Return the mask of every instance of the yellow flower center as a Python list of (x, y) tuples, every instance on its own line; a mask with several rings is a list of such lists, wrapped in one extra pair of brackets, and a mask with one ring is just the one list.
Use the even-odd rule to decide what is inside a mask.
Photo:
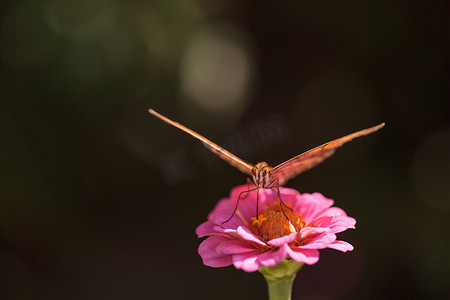
[(266, 206), (257, 218), (253, 217), (248, 227), (251, 232), (266, 242), (276, 238), (284, 236), (294, 232), (299, 232), (306, 224), (303, 217), (299, 215), (294, 211), (284, 207), (285, 216), (283, 213), (279, 204), (277, 203), (273, 203), (270, 205)]

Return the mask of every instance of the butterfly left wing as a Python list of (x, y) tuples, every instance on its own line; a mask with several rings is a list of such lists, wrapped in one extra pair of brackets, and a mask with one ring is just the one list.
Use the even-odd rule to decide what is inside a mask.
[(356, 132), (334, 140), (312, 149), (292, 158), (285, 162), (280, 164), (272, 169), (270, 173), (271, 177), (277, 177), (280, 185), (285, 184), (290, 179), (305, 171), (309, 170), (323, 161), (335, 153), (336, 149), (340, 147), (344, 144), (356, 138), (370, 134), (382, 128), (386, 124), (382, 123), (378, 125), (367, 129), (361, 130)]
[(244, 173), (251, 176), (252, 174), (253, 165), (243, 160), (221, 147), (199, 134), (188, 128), (158, 113), (152, 109), (149, 109), (149, 113), (171, 125), (176, 127), (202, 142), (204, 146), (231, 165), (235, 167)]

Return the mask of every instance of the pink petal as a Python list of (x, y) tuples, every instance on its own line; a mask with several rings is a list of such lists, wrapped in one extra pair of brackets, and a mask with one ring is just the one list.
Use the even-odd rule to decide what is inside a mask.
[(344, 210), (338, 207), (330, 207), (321, 213), (318, 217), (325, 216), (347, 216), (347, 215)]
[(199, 238), (217, 233), (214, 229), (214, 225), (215, 226), (211, 221), (206, 221), (198, 226), (196, 229), (196, 234), (197, 234)]
[(330, 199), (325, 198), (322, 194), (318, 193), (309, 194), (304, 192), (301, 196), (294, 209), (296, 211), (305, 218), (305, 222), (309, 223), (315, 219), (317, 215), (318, 215), (333, 205), (334, 201)]
[(347, 217), (348, 219), (348, 228), (355, 229), (356, 221), (357, 220), (351, 217)]
[(273, 266), (277, 265), (280, 261), (286, 258), (287, 252), (286, 248), (290, 248), (286, 245), (282, 247), (277, 251), (274, 251), (270, 250), (265, 252), (258, 257), (258, 261), (262, 264), (260, 265), (269, 266)]
[(328, 248), (330, 248), (344, 252), (351, 251), (355, 248), (350, 244), (344, 241), (341, 241), (339, 240), (329, 245), (328, 244)]
[[(235, 213), (232, 219), (229, 220), (233, 213), (233, 209), (216, 211), (213, 217), (213, 223), (220, 226), (224, 228), (236, 228), (239, 226), (244, 225), (244, 222), (237, 212)], [(228, 220), (230, 221), (226, 222), (224, 222)]]
[(316, 236), (320, 234), (329, 232), (332, 231), (328, 228), (316, 227), (304, 227), (299, 231), (299, 235), (300, 239), (309, 238), (311, 239)]
[(275, 189), (261, 189), (260, 192), (260, 207), (263, 207), (273, 202), (278, 202), (278, 197), (277, 190)]
[(237, 229), (237, 233), (238, 233), (240, 237), (247, 241), (254, 242), (261, 245), (265, 246), (266, 244), (262, 241), (255, 235), (246, 227), (239, 226)]
[[(257, 192), (255, 189), (255, 191), (243, 193), (240, 200), (239, 201), (238, 208), (241, 218), (247, 222), (251, 220), (251, 218), (255, 216), (256, 212), (256, 198)], [(233, 201), (233, 205), (235, 205), (235, 201)], [(237, 199), (238, 195), (236, 195), (236, 201)]]
[(218, 211), (225, 210), (229, 210), (233, 209), (230, 206), (230, 199), (228, 198), (222, 198), (216, 205), (212, 211), (208, 214), (208, 220), (212, 221), (216, 212)]
[(330, 228), (334, 233), (338, 233), (346, 230), (350, 228), (355, 228), (354, 226), (356, 222), (356, 220), (350, 217), (344, 216), (322, 216), (315, 220), (310, 224), (310, 226), (315, 227)]
[(303, 249), (322, 249), (327, 248), (330, 244), (334, 243), (336, 239), (336, 235), (334, 233), (328, 232), (326, 233), (322, 233), (315, 237), (306, 244), (304, 245), (298, 246), (298, 248)]
[(289, 188), (280, 188), (280, 192), (283, 202), (292, 208), (294, 208), (297, 203), (301, 197), (300, 193), (297, 190)]
[(218, 236), (213, 236), (208, 238), (200, 244), (198, 251), (199, 254), (202, 258), (204, 264), (208, 266), (215, 267), (224, 267), (232, 264), (232, 255), (226, 255), (219, 253), (215, 250), (218, 245), (222, 242), (228, 240), (227, 238)]
[(203, 259), (203, 264), (207, 266), (218, 268), (220, 267), (224, 267), (228, 266), (232, 264), (232, 256), (219, 256), (215, 257), (211, 257), (207, 259)]
[(239, 235), (236, 233), (236, 229), (226, 228), (219, 226), (215, 225), (212, 221), (207, 221), (198, 226), (196, 230), (197, 235), (200, 237), (215, 235), (227, 235), (231, 238), (239, 238)]
[(309, 265), (315, 264), (319, 259), (319, 251), (314, 249), (301, 249), (295, 248), (291, 249), (287, 245), (284, 247), (288, 247), (287, 252), (292, 259), (298, 262), (302, 262)]
[(224, 228), (221, 226), (217, 226), (217, 225), (212, 229), (214, 229), (216, 233), (221, 233), (231, 235), (238, 236), (236, 232), (236, 229), (230, 228)]
[(230, 206), (233, 210), (236, 206), (236, 202), (238, 201), (239, 195), (241, 195), (239, 201), (238, 205), (238, 209), (241, 215), (244, 220), (248, 221), (255, 215), (256, 201), (256, 194), (257, 196), (256, 190), (249, 193), (249, 190), (255, 189), (253, 185), (249, 187), (245, 184), (232, 189), (230, 193)]
[(280, 247), (285, 244), (287, 244), (293, 241), (298, 233), (294, 232), (293, 233), (277, 238), (271, 240), (267, 242), (267, 244), (273, 246)]
[(237, 269), (241, 269), (247, 272), (253, 272), (258, 270), (261, 266), (257, 261), (258, 257), (260, 254), (260, 252), (256, 250), (255, 251), (243, 254), (241, 254), (233, 255), (233, 264)]
[(217, 246), (216, 251), (225, 254), (237, 254), (250, 252), (255, 250), (255, 248), (244, 242), (235, 240), (231, 240), (223, 242), (221, 244)]
[[(231, 189), (230, 195), (230, 199), (238, 200), (237, 199), (238, 197), (241, 192), (245, 192), (248, 191), (249, 186), (248, 188), (247, 184), (243, 184), (235, 187)], [(255, 187), (252, 185), (251, 184), (250, 189), (252, 189)], [(235, 205), (236, 202), (232, 203)]]

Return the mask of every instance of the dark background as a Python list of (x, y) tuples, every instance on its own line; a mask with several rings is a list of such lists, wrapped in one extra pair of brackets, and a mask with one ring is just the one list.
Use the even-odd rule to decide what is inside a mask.
[(233, 267), (215, 269), (204, 266), (197, 252), (200, 241), (194, 231), (221, 197), (226, 197), (233, 186), (245, 183), (246, 176), (208, 153), (196, 140), (147, 114), (150, 107), (190, 127), (252, 163), (264, 160), (273, 165), (329, 140), (385, 121), (387, 125), (381, 131), (346, 145), (328, 162), (290, 181), (287, 185), (302, 192), (321, 192), (357, 219), (357, 228), (338, 235), (355, 246), (355, 251), (346, 253), (322, 249), (320, 262), (299, 272), (294, 287), (294, 299), (436, 299), (448, 296), (449, 244), (449, 140), (447, 1), (126, 1), (122, 0), (6, 1), (0, 3), (1, 190), (0, 201), (0, 293), (2, 299), (266, 299), (266, 284), (258, 272), (248, 274)]

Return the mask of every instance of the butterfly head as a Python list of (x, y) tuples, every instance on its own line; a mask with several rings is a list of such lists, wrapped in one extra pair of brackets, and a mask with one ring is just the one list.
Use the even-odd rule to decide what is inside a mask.
[(257, 164), (256, 165), (252, 170), (252, 174), (253, 180), (255, 184), (258, 188), (263, 188), (268, 187), (271, 182), (270, 181), (270, 171), (273, 169), (265, 162), (261, 162)]

